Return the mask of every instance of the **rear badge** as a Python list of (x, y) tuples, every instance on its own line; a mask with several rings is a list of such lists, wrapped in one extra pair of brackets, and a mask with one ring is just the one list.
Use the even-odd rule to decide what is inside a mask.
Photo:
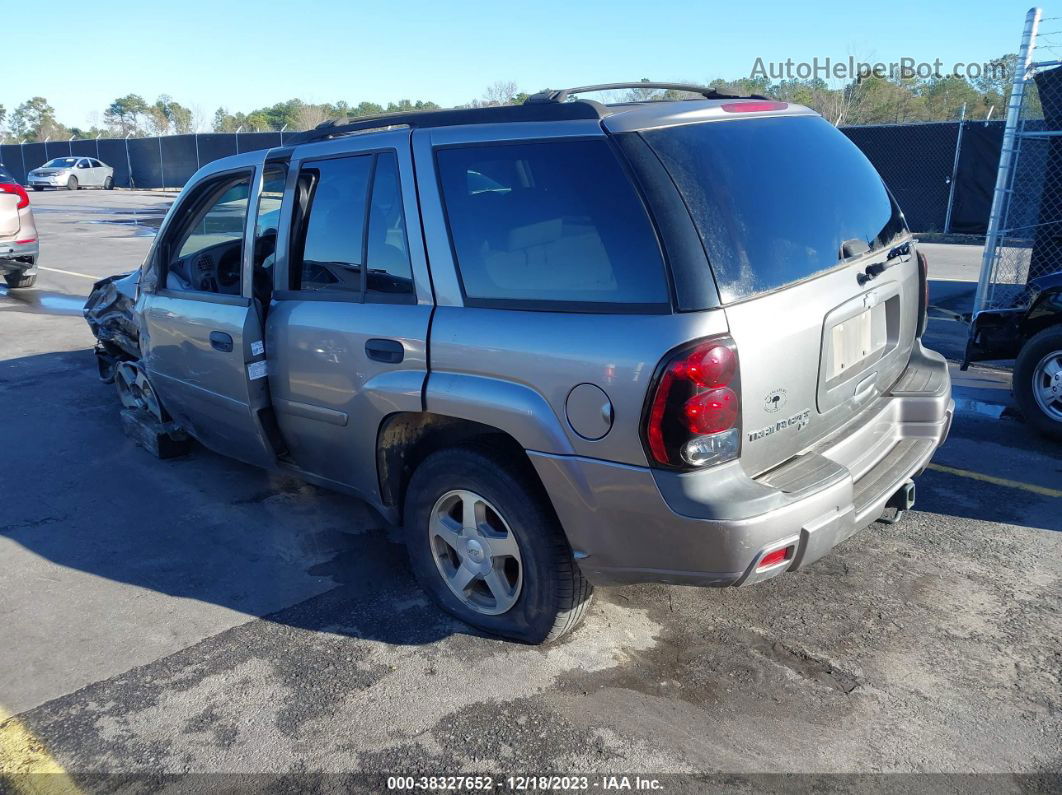
[(810, 409), (806, 409), (799, 413), (777, 422), (760, 430), (748, 432), (748, 441), (755, 441), (786, 429), (792, 429), (799, 430), (807, 426), (810, 420)]
[(764, 410), (768, 413), (774, 413), (782, 409), (788, 403), (788, 395), (785, 389), (780, 388), (773, 391), (766, 395), (764, 399)]

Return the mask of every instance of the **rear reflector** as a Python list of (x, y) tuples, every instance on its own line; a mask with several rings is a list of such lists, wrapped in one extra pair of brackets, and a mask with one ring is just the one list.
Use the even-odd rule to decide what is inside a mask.
[(735, 113), (744, 113), (761, 112), (783, 110), (788, 107), (788, 103), (775, 101), (742, 101), (723, 104), (721, 107), (724, 112)]
[(772, 551), (763, 556), (757, 566), (757, 571), (761, 571), (781, 563), (789, 560), (793, 557), (794, 549), (793, 544), (773, 551)]
[(14, 241), (17, 244), (27, 244), (36, 242), (37, 238), (27, 238)]

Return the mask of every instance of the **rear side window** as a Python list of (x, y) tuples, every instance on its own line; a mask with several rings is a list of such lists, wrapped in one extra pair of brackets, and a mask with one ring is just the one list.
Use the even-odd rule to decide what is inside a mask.
[(293, 289), (346, 295), (365, 300), (410, 302), (415, 301), (396, 156), (393, 151), (308, 162), (301, 168), (298, 188), (299, 208), (296, 214), (291, 266), (291, 282)]
[(620, 307), (665, 312), (669, 307), (668, 285), (660, 249), (646, 210), (607, 142), (575, 140), (446, 148), (437, 151), (438, 172), (455, 254), (468, 305), (608, 311)]
[(856, 146), (824, 119), (808, 116), (725, 121), (671, 127), (642, 133), (665, 165), (685, 199), (709, 257), (723, 303), (736, 301), (804, 279), (836, 267), (849, 254), (887, 247), (906, 232), (903, 218), (875, 169)]

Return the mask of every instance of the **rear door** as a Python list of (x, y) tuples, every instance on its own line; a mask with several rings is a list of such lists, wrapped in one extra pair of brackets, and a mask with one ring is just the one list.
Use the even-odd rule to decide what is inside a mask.
[(272, 466), (276, 455), (263, 426), (269, 402), (260, 309), (255, 302), (253, 284), (254, 224), (247, 224), (248, 208), (257, 206), (264, 164), (260, 155), (257, 163), (248, 155), (245, 165), (213, 173), (185, 192), (168, 218), (152, 253), (151, 269), (159, 284), (141, 296), (143, 324), (141, 343), (149, 379), (167, 411), (195, 438), (212, 450), (258, 466)]
[(875, 170), (857, 148), (840, 132), (815, 115), (744, 118), (663, 128), (641, 133), (661, 158), (684, 195), (708, 254), (740, 361), (743, 432), (742, 462), (748, 472), (759, 473), (810, 447), (866, 409), (895, 382), (909, 361), (916, 330), (919, 285), (918, 266), (903, 219)]
[(433, 305), (419, 225), (409, 146), (408, 129), (299, 147), (292, 158), (289, 193), (293, 198), (280, 223), (276, 289), (268, 317), (266, 343), (270, 359), (270, 383), (277, 420), (293, 463), (303, 470), (374, 498), (378, 493), (376, 442), (381, 421), (395, 411), (422, 411), (422, 391), (427, 369), (427, 334)]

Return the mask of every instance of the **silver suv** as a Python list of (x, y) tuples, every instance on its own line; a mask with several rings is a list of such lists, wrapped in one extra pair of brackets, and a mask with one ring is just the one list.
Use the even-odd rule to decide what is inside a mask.
[(99, 283), (85, 311), (99, 339), (100, 373), (117, 381), (126, 404), (171, 432), (185, 432), (215, 451), (361, 497), (403, 528), (413, 570), (426, 591), (452, 614), (488, 632), (532, 643), (555, 639), (578, 623), (595, 584), (651, 581), (710, 586), (746, 585), (804, 568), (866, 525), (911, 507), (913, 483), (948, 432), (953, 410), (946, 362), (919, 342), (925, 326), (927, 272), (899, 210), (875, 170), (845, 136), (807, 108), (760, 98), (733, 98), (695, 87), (697, 100), (606, 105), (568, 98), (585, 89), (541, 93), (520, 106), (410, 113), (324, 125), (276, 149), (227, 157), (200, 169), (175, 203), (139, 273)]

